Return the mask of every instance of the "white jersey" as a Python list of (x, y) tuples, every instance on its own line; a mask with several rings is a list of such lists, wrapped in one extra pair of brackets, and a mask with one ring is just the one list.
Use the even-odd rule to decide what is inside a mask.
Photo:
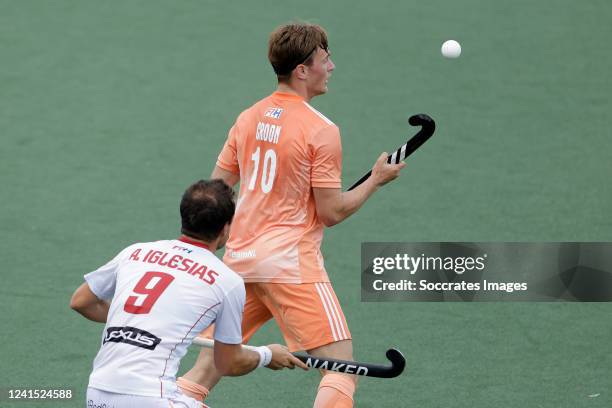
[(243, 280), (224, 264), (202, 244), (181, 237), (181, 239), (135, 244), (123, 250), (111, 261), (97, 270), (84, 276), (93, 293), (100, 299), (112, 300), (99, 351), (94, 361), (89, 387), (116, 393), (167, 398), (175, 398), (179, 393), (175, 380), (180, 361), (194, 337), (215, 321), (214, 339), (229, 344), (238, 344), (242, 343), (241, 326), (242, 315), (245, 299), (245, 290)]

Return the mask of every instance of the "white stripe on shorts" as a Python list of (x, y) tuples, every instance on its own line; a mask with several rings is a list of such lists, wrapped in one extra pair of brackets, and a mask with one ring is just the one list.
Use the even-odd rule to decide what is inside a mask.
[[(328, 318), (332, 320), (336, 330), (337, 336), (334, 336), (334, 341), (337, 341), (345, 339), (348, 337), (344, 329), (343, 324), (332, 296), (327, 285), (323, 283), (315, 283), (315, 285), (318, 285), (318, 290), (320, 290), (323, 294), (322, 298), (327, 305), (326, 312), (329, 308), (328, 314)], [(333, 332), (333, 326), (332, 329)]]
[(334, 341), (338, 341), (338, 336), (335, 330), (334, 324), (332, 322), (332, 318), (329, 311), (327, 303), (323, 295), (319, 286), (319, 283), (315, 283), (315, 287), (321, 299), (324, 308), (327, 315), (332, 334)]
[(341, 315), (338, 308), (337, 302), (335, 302), (330, 289), (330, 286), (323, 284), (323, 289), (328, 295), (329, 300), (335, 312), (336, 320), (340, 328), (340, 340), (348, 339), (347, 331), (345, 328), (343, 319), (341, 319)]

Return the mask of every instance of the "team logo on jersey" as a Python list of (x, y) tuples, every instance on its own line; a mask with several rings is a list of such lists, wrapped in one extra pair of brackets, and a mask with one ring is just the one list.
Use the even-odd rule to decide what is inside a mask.
[(154, 350), (161, 341), (161, 338), (158, 337), (147, 331), (132, 327), (127, 326), (123, 327), (108, 327), (104, 336), (103, 344), (106, 344), (107, 342), (124, 343), (150, 350)]
[(256, 256), (256, 252), (253, 248), (249, 250), (245, 251), (238, 251), (230, 250), (229, 255), (231, 258), (238, 259), (255, 258)]
[(174, 247), (173, 245), (173, 249), (180, 250), (184, 252), (191, 253), (194, 251), (185, 247), (175, 245)]
[(269, 108), (265, 113), (264, 117), (271, 117), (269, 118), (279, 119), (283, 111), (283, 109), (281, 108)]

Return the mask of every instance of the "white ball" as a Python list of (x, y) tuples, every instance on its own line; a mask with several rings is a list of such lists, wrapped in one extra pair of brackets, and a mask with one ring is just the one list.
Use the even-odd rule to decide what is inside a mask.
[(460, 56), (461, 52), (461, 46), (457, 41), (453, 40), (448, 40), (443, 43), (441, 48), (441, 52), (444, 57), (449, 58), (457, 58)]

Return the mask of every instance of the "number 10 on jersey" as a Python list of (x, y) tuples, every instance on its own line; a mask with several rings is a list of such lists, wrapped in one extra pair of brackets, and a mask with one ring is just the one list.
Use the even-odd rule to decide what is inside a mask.
[[(277, 161), (275, 152), (272, 148), (265, 151), (263, 159), (263, 166), (260, 185), (263, 192), (267, 194), (271, 191), (274, 181), (276, 170), (276, 165)], [(254, 190), (256, 186), (259, 172), (261, 152), (261, 148), (259, 145), (253, 155), (252, 153), (251, 159), (254, 163), (254, 168), (248, 187), (249, 190)]]

